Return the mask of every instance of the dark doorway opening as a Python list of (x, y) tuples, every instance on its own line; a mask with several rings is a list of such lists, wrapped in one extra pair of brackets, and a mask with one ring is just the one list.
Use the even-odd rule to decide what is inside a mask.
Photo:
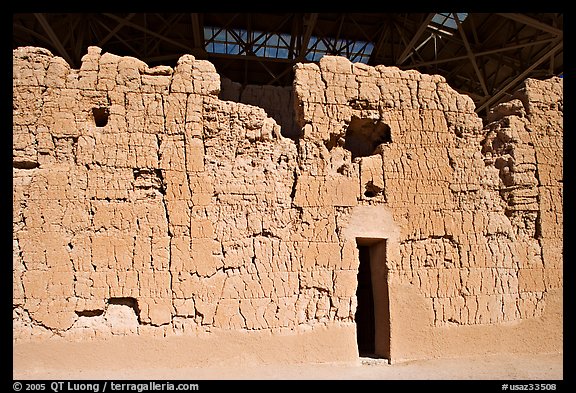
[(358, 246), (360, 261), (358, 276), (357, 299), (357, 308), (355, 317), (357, 329), (357, 339), (359, 354), (361, 357), (375, 354), (375, 348), (374, 344), (375, 340), (374, 303), (373, 297), (373, 293), (370, 270), (370, 251), (368, 246)]
[(357, 301), (357, 307), (355, 317), (357, 332), (357, 340), (359, 356), (366, 357), (373, 357), (390, 359), (390, 319), (388, 285), (388, 274), (386, 266), (386, 239), (356, 238), (360, 261), (358, 274)]

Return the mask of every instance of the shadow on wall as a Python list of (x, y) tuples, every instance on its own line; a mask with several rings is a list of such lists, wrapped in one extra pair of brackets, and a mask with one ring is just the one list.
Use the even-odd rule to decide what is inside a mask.
[(330, 152), (335, 146), (340, 146), (352, 153), (352, 159), (360, 157), (368, 157), (376, 154), (376, 148), (382, 144), (392, 142), (392, 136), (390, 126), (378, 120), (360, 118), (353, 116), (346, 129), (344, 137), (338, 134), (331, 134), (330, 140), (324, 143)]
[(294, 140), (299, 138), (301, 134), (301, 130), (298, 126), (295, 119), (294, 104), (293, 98), (294, 94), (292, 86), (274, 86), (266, 85), (262, 86), (256, 85), (249, 85), (243, 86), (239, 83), (231, 81), (230, 79), (221, 78), (221, 90), (219, 95), (219, 99), (257, 106), (265, 110), (268, 115), (275, 120), (277, 124), (281, 126), (281, 135)]
[(390, 128), (387, 124), (369, 119), (365, 119), (353, 118), (350, 123), (346, 132), (345, 143), (344, 147), (348, 150), (352, 152), (352, 159), (359, 157), (366, 157), (374, 154), (376, 147), (383, 143), (389, 143), (392, 141)]

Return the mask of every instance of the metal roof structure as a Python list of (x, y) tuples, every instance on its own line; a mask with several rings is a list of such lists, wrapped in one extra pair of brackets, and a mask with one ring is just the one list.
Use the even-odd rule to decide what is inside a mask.
[(73, 68), (78, 68), (88, 46), (94, 45), (117, 55), (138, 57), (149, 65), (174, 65), (180, 56), (187, 53), (212, 62), (221, 76), (243, 84), (291, 86), (293, 78), (293, 66), (299, 62), (317, 61), (325, 54), (341, 55), (370, 65), (396, 66), (402, 69), (414, 69), (426, 74), (440, 74), (459, 92), (471, 96), (480, 115), (512, 93), (527, 77), (541, 79), (563, 75), (563, 14), (559, 13), (22, 13), (13, 15), (13, 46), (41, 46), (64, 58)]

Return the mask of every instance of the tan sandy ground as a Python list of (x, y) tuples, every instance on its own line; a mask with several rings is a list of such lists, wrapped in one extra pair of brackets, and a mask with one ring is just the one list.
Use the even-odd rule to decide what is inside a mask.
[[(238, 366), (234, 368), (228, 364), (223, 366), (164, 368), (160, 365), (156, 368), (134, 368), (127, 364), (124, 368), (108, 367), (100, 365), (91, 367), (85, 365), (81, 368), (64, 368), (46, 366), (40, 367), (33, 359), (15, 358), (13, 373), (13, 379), (90, 379), (189, 380), (216, 380), (227, 379), (238, 380), (311, 379), (334, 380), (407, 380), (415, 379), (424, 380), (488, 380), (492, 379), (513, 380), (563, 380), (563, 354), (516, 354), (494, 355), (453, 359), (440, 359), (412, 361), (389, 365), (386, 361), (367, 358), (362, 358), (358, 363), (336, 364), (291, 364)], [(27, 363), (35, 365), (29, 369), (22, 365)]]

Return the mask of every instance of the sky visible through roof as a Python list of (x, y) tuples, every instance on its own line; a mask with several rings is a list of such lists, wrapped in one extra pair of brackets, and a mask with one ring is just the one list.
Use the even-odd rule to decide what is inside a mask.
[(468, 14), (466, 13), (438, 13), (432, 18), (432, 22), (436, 23), (445, 27), (450, 28), (456, 30), (457, 28), (457, 23), (454, 15), (456, 15), (461, 24), (467, 18)]
[[(292, 35), (285, 33), (254, 31), (250, 32), (244, 29), (227, 29), (219, 27), (208, 26), (204, 27), (205, 49), (210, 53), (234, 55), (250, 55), (261, 57), (284, 59), (293, 59), (299, 54), (290, 52)], [(360, 40), (336, 39), (337, 38), (311, 36), (307, 46), (305, 58), (310, 61), (317, 61), (325, 55), (338, 55), (347, 57), (349, 61), (367, 63), (374, 48), (374, 43)], [(461, 24), (467, 17), (468, 13), (436, 13), (428, 27), (434, 29), (445, 28), (453, 30), (457, 29), (456, 17)]]
[[(290, 34), (255, 31), (249, 32), (243, 29), (224, 29), (217, 27), (204, 27), (204, 35), (206, 39), (205, 47), (208, 52), (213, 53), (236, 55), (254, 55), (260, 57), (291, 59), (297, 57), (296, 53), (290, 53), (290, 46), (291, 38)], [(345, 56), (353, 62), (360, 62), (367, 63), (374, 47), (374, 43), (358, 40), (337, 39), (328, 37), (322, 38), (312, 36), (309, 41), (305, 58), (310, 61), (318, 61), (323, 55), (332, 54)]]

